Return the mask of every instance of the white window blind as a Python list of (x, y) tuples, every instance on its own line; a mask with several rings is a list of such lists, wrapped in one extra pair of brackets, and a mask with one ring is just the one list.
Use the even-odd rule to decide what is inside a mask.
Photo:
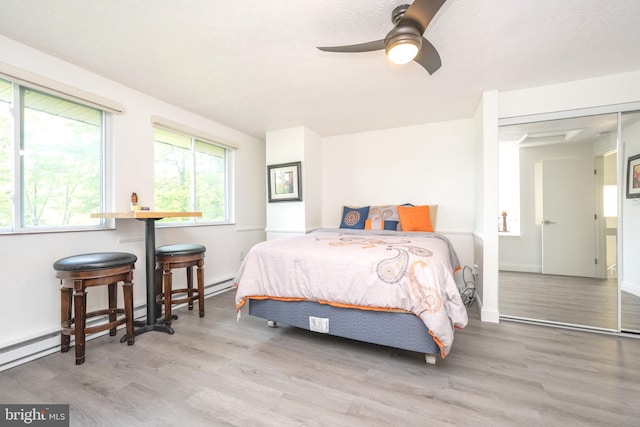
[(238, 144), (232, 141), (227, 140), (200, 130), (196, 129), (190, 127), (165, 118), (153, 115), (151, 118), (151, 122), (154, 127), (176, 132), (195, 138), (204, 142), (222, 146), (226, 148), (236, 149), (240, 148)]
[(3, 76), (17, 83), (61, 97), (73, 101), (81, 101), (85, 104), (112, 113), (122, 113), (125, 107), (120, 103), (103, 97), (65, 84), (38, 74), (1, 62), (0, 63), (0, 76)]

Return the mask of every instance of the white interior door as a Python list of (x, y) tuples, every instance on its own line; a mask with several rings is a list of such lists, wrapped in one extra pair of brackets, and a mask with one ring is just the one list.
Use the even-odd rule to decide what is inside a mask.
[(541, 185), (542, 273), (560, 275), (590, 277), (596, 277), (596, 254), (595, 185), (592, 160), (575, 159), (555, 159), (542, 161), (541, 170)]

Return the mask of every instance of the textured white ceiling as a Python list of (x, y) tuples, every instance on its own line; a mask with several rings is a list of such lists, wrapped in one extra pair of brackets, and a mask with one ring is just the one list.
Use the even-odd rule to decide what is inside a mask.
[(619, 73), (640, 70), (640, 0), (448, 0), (424, 34), (440, 52), (443, 67), (431, 76), (414, 62), (400, 67), (387, 61), (382, 51), (356, 54), (338, 54), (318, 51), (315, 46), (343, 45), (382, 39), (391, 28), (390, 13), (403, 0), (242, 0), (1, 0), (0, 34), (51, 54), (203, 116), (264, 139), (265, 131), (303, 125), (325, 136), (469, 117), (473, 115), (483, 90), (509, 90)]

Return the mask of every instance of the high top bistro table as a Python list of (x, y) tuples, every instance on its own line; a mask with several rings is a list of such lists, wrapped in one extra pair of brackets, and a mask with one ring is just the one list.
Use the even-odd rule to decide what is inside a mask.
[(92, 213), (91, 218), (120, 219), (133, 219), (140, 220), (145, 222), (145, 247), (146, 269), (146, 322), (135, 321), (135, 324), (138, 328), (134, 330), (134, 335), (139, 335), (148, 331), (160, 331), (173, 334), (174, 330), (169, 326), (165, 325), (162, 321), (157, 319), (156, 306), (155, 271), (155, 221), (165, 218), (188, 217), (201, 217), (203, 212), (162, 212), (143, 210), (120, 212), (110, 212)]

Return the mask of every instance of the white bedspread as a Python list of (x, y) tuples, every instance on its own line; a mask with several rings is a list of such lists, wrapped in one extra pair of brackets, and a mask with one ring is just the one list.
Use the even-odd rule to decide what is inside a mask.
[(463, 328), (467, 323), (467, 313), (452, 275), (459, 268), (457, 255), (446, 237), (433, 233), (406, 233), (391, 231), (338, 230), (320, 230), (306, 235), (262, 242), (254, 246), (246, 256), (235, 279), (237, 309), (241, 308), (248, 298), (269, 298), (285, 300), (309, 300), (336, 306), (374, 310), (405, 310), (414, 313), (422, 319), (441, 350), (442, 358), (449, 353), (454, 337), (454, 328)]

